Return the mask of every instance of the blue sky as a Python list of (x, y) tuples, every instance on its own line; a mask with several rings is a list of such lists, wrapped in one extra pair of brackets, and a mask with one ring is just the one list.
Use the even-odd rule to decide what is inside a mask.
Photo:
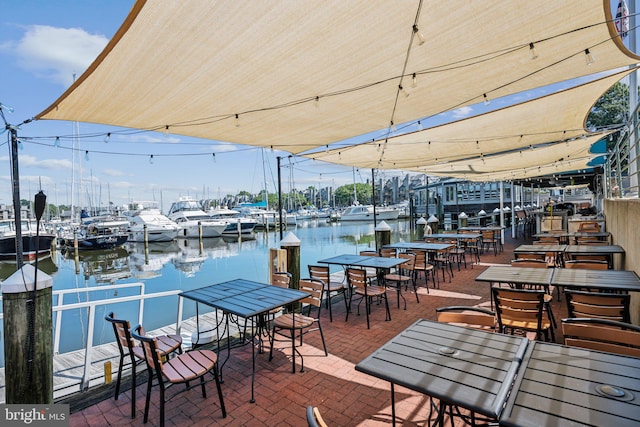
[[(39, 113), (61, 95), (72, 82), (74, 74), (79, 76), (100, 52), (124, 20), (134, 2), (130, 0), (107, 1), (101, 0), (28, 0), (5, 2), (0, 23), (0, 62), (3, 66), (0, 81), (0, 102), (13, 108), (13, 113), (4, 112), (8, 122), (14, 126)], [(190, 143), (196, 140), (180, 136), (147, 133), (134, 144), (124, 136), (112, 136), (108, 149), (118, 153), (158, 153), (152, 164), (146, 156), (89, 154), (88, 161), (81, 154), (82, 191), (80, 202), (106, 205), (109, 200), (119, 205), (136, 200), (162, 200), (165, 211), (178, 196), (215, 198), (245, 190), (256, 194), (264, 187), (265, 175), (269, 191), (273, 193), (277, 174), (275, 156), (285, 156), (289, 153), (265, 151), (250, 147), (214, 142), (218, 154), (216, 162), (205, 156), (183, 157), (163, 157), (168, 154), (189, 152)], [(21, 198), (31, 198), (42, 187), (50, 203), (67, 204), (71, 202), (73, 155), (68, 146), (56, 148), (25, 141), (19, 155)], [(295, 167), (282, 170), (283, 189), (287, 191), (292, 184), (299, 189), (315, 186), (337, 186), (353, 182), (352, 169), (295, 158)], [(112, 128), (82, 123), (39, 121), (21, 125), (18, 136), (31, 137), (73, 134), (76, 125), (80, 134), (109, 132)], [(0, 137), (0, 204), (12, 204), (9, 153), (6, 132)], [(484, 112), (488, 108), (481, 104), (462, 108), (426, 122), (428, 126)], [(492, 101), (489, 108), (493, 109), (548, 93), (550, 89), (515, 95), (508, 99)], [(356, 173), (356, 182), (363, 182), (371, 176), (370, 169)], [(384, 172), (384, 178), (400, 174), (395, 172)], [(268, 162), (263, 170), (263, 154)], [(282, 165), (288, 165), (290, 161), (285, 158)]]

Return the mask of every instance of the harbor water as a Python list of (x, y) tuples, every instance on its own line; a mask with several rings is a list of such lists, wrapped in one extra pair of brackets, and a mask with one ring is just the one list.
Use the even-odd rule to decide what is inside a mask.
[[(113, 328), (103, 320), (105, 315), (113, 310), (119, 318), (129, 318), (133, 327), (141, 317), (146, 329), (151, 330), (175, 323), (178, 315), (178, 295), (146, 299), (140, 314), (140, 301), (117, 302), (118, 298), (140, 295), (141, 291), (147, 295), (160, 292), (189, 290), (237, 278), (269, 282), (269, 248), (280, 248), (279, 232), (256, 231), (248, 238), (179, 239), (166, 243), (152, 243), (147, 247), (142, 243), (128, 243), (123, 247), (112, 250), (80, 252), (77, 260), (73, 252), (53, 251), (51, 257), (39, 260), (37, 268), (53, 277), (54, 305), (58, 304), (57, 298), (62, 298), (65, 305), (89, 301), (110, 300), (107, 304), (96, 305), (94, 315), (93, 346), (114, 340)], [(375, 248), (375, 230), (372, 222), (329, 223), (321, 219), (301, 222), (284, 232), (285, 237), (291, 231), (300, 241), (301, 277), (307, 277), (307, 265), (316, 263), (321, 259), (345, 253), (356, 254), (360, 251)], [(57, 352), (62, 353), (84, 348), (88, 334), (89, 308), (80, 308), (54, 313), (54, 335), (59, 336)], [(387, 222), (391, 229), (391, 242), (412, 240), (409, 221), (399, 220)], [(0, 263), (0, 280), (4, 280), (15, 272), (15, 263)], [(182, 318), (195, 316), (195, 303), (185, 300)], [(115, 289), (106, 289), (112, 284), (143, 283), (142, 287), (134, 286)], [(4, 353), (0, 351), (0, 367), (4, 365)], [(56, 291), (74, 290), (56, 297)], [(207, 309), (200, 306), (200, 314)]]

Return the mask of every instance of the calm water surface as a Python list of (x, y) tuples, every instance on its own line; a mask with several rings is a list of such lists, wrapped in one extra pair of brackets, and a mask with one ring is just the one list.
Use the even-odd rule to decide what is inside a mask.
[[(268, 282), (269, 260), (269, 248), (280, 248), (279, 232), (255, 232), (252, 239), (232, 240), (225, 238), (203, 239), (201, 251), (198, 239), (181, 239), (168, 243), (150, 244), (147, 254), (142, 243), (128, 243), (125, 247), (109, 251), (93, 251), (81, 253), (77, 264), (72, 253), (54, 252), (51, 258), (39, 261), (39, 269), (53, 276), (53, 290), (74, 289), (81, 290), (92, 287), (105, 287), (112, 284), (143, 283), (145, 294), (174, 290), (189, 290), (237, 278)], [(328, 257), (345, 253), (354, 254), (376, 246), (373, 223), (327, 223), (323, 220), (300, 223), (296, 228), (290, 228), (284, 234), (292, 231), (300, 241), (301, 277), (307, 277), (307, 265)], [(61, 319), (60, 336), (60, 353), (85, 347), (89, 309), (77, 309), (64, 312)], [(128, 318), (134, 326), (139, 316), (139, 302), (110, 303), (96, 308), (94, 336), (94, 345), (114, 340), (113, 330), (103, 319), (106, 313), (113, 311), (121, 318)], [(145, 328), (150, 330), (174, 323), (177, 317), (178, 296), (146, 299), (143, 314)], [(64, 304), (136, 295), (140, 292), (138, 287), (124, 289), (75, 292), (64, 296)], [(411, 240), (409, 221), (388, 222), (392, 230), (391, 242)], [(14, 273), (16, 265), (0, 263), (0, 281)], [(195, 315), (195, 304), (185, 300), (183, 319)], [(3, 350), (0, 364), (4, 366)], [(54, 331), (57, 318), (54, 313)], [(52, 303), (58, 303), (55, 296)]]

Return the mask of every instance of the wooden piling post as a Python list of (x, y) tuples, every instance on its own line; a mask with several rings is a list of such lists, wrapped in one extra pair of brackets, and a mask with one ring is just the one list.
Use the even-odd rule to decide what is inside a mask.
[(292, 276), (289, 288), (299, 289), (300, 271), (300, 240), (290, 231), (281, 241), (281, 248), (287, 250), (287, 270)]
[[(53, 376), (52, 303), (52, 278), (42, 271), (38, 271), (36, 280), (36, 270), (32, 265), (26, 264), (2, 284), (4, 323), (4, 342), (6, 395), (5, 400), (7, 404), (53, 404)], [(30, 328), (29, 320), (31, 310), (35, 311), (34, 321)], [(36, 285), (35, 300), (33, 289)], [(33, 347), (28, 346), (33, 339)], [(38, 283), (34, 284), (35, 279)]]
[(376, 251), (379, 251), (382, 247), (391, 243), (390, 241), (391, 229), (389, 225), (383, 220), (375, 229)]

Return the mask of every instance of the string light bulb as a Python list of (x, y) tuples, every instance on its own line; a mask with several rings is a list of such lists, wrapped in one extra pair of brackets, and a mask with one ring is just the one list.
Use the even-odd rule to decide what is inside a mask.
[(425, 38), (421, 31), (419, 29), (417, 25), (413, 25), (413, 31), (418, 40), (418, 45), (423, 45), (425, 41)]
[(24, 151), (24, 144), (23, 144), (21, 139), (17, 139), (17, 144), (19, 151)]
[(149, 159), (149, 163), (153, 165), (154, 163), (154, 156), (152, 155), (150, 155)]
[(531, 42), (530, 44), (529, 42), (530, 56), (531, 60), (534, 60), (538, 58), (538, 54), (535, 47), (533, 42)]
[(238, 114), (235, 114), (235, 127), (240, 127), (239, 116)]
[(54, 143), (54, 147), (60, 147), (60, 138), (58, 135), (55, 139)]
[(417, 87), (417, 77), (416, 73), (413, 73), (412, 78), (412, 86), (413, 88)]
[(423, 130), (423, 127), (420, 120), (419, 122), (418, 120), (417, 124), (418, 130), (421, 131)]
[(319, 96), (316, 96), (314, 100), (314, 106), (315, 108), (319, 108), (320, 104), (319, 103)]
[(594, 63), (595, 61), (595, 59), (593, 55), (588, 48), (584, 50), (585, 54), (585, 61), (588, 66)]
[(404, 89), (402, 85), (399, 85), (399, 89), (400, 93), (404, 95), (404, 97), (409, 97), (410, 94)]
[(213, 163), (216, 163), (216, 154), (214, 153), (212, 153), (212, 159)]
[(168, 137), (169, 133), (169, 125), (166, 125), (164, 131), (164, 133), (163, 131), (165, 137)]
[(391, 133), (395, 134), (397, 130), (397, 129), (393, 120), (390, 123), (390, 129)]
[(112, 133), (108, 132), (105, 137), (104, 140), (105, 143), (109, 143), (111, 135), (111, 134)]
[(484, 95), (483, 93), (484, 103), (487, 107), (490, 103), (489, 97), (488, 99), (486, 92)]
[(87, 150), (86, 149), (84, 159), (85, 161), (89, 161), (89, 151)]

